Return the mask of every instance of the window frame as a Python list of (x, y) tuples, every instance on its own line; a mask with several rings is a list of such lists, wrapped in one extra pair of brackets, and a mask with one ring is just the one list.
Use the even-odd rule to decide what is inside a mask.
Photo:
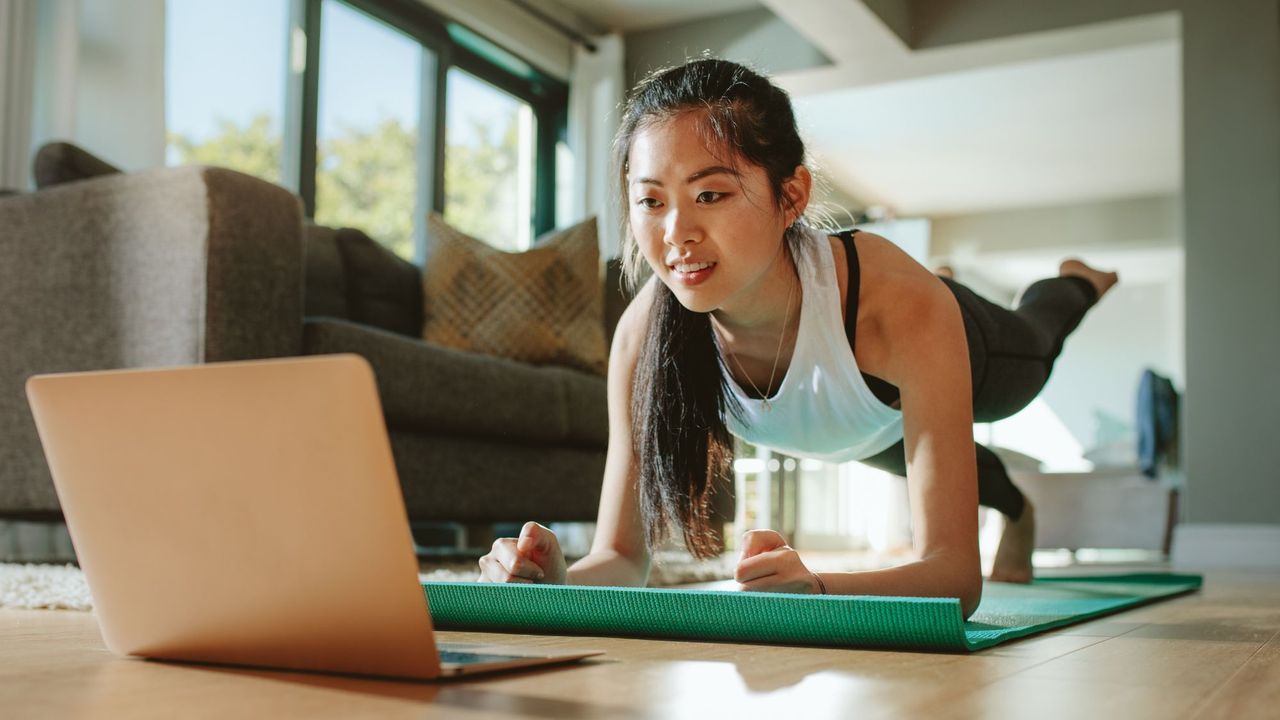
[[(553, 229), (555, 222), (556, 196), (556, 144), (567, 135), (568, 85), (524, 61), (532, 69), (531, 77), (521, 77), (450, 36), (448, 25), (454, 21), (416, 0), (336, 0), (406, 34), (435, 55), (434, 79), (422, 78), (422, 90), (432, 92), (431, 151), (425, 156), (431, 159), (429, 208), (443, 214), (445, 201), (445, 139), (448, 71), (455, 66), (530, 105), (536, 119), (534, 185), (532, 228), (534, 237)], [(286, 133), (286, 145), (294, 141), (300, 146), (296, 156), (286, 152), (286, 157), (297, 159), (297, 188), (309, 221), (315, 217), (322, 8), (323, 0), (293, 0), (291, 27), (300, 25), (306, 38), (306, 61), (297, 92), (296, 142)], [(415, 241), (417, 258), (422, 259), (421, 242)], [(295, 168), (283, 168), (286, 178)], [(468, 32), (484, 37), (469, 26)], [(428, 98), (419, 99), (425, 107)]]

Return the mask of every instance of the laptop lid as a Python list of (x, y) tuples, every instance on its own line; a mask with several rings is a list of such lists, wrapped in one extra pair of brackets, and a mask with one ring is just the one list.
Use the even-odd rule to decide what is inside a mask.
[(76, 553), (89, 584), (105, 643), (114, 653), (167, 659), (419, 678), (438, 677), (440, 663), (371, 367), (357, 355), (336, 355), (149, 370), (127, 370), (35, 376), (27, 382), (27, 393)]

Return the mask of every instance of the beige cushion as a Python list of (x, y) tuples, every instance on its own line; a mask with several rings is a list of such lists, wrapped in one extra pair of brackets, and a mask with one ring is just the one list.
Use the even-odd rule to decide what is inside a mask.
[(596, 225), (594, 218), (542, 238), (533, 248), (516, 254), (498, 250), (447, 225), (437, 213), (429, 214), (423, 281), (424, 301), (424, 340), (446, 346), (509, 358), (533, 364), (562, 365), (602, 375), (606, 372), (607, 352), (603, 323), (604, 303)]

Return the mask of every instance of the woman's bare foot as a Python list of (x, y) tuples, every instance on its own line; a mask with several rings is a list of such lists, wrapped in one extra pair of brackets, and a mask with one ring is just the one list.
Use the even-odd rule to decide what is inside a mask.
[(954, 279), (954, 272), (952, 267), (948, 265), (941, 265), (933, 270), (935, 276)]
[(995, 581), (1028, 584), (1032, 578), (1032, 555), (1035, 545), (1035, 529), (1034, 510), (1029, 500), (1026, 500), (1022, 514), (1017, 521), (1010, 521), (1006, 516), (1004, 529), (998, 548), (989, 579)]
[(1097, 270), (1087, 265), (1082, 261), (1076, 258), (1070, 258), (1061, 262), (1059, 270), (1060, 276), (1075, 276), (1082, 277), (1090, 281), (1095, 287), (1099, 299), (1113, 286), (1118, 282), (1118, 272), (1105, 272)]

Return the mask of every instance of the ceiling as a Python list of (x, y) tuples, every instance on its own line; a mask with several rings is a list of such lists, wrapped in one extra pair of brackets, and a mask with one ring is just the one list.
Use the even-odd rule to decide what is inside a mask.
[(797, 115), (831, 182), (859, 201), (887, 206), (900, 216), (933, 216), (1177, 193), (1181, 183), (1179, 44), (1168, 41), (1106, 51), (979, 68), (873, 85), (837, 89), (796, 98)]
[(774, 80), (792, 93), (803, 135), (837, 193), (860, 205), (882, 205), (895, 216), (942, 215), (1180, 193), (1182, 160), (1180, 30), (1176, 17), (1164, 14), (922, 50), (911, 49), (859, 0), (557, 0), (598, 26), (628, 31), (765, 6), (833, 60), (834, 65), (774, 75)]
[(760, 0), (555, 0), (558, 4), (569, 9), (598, 27), (608, 30), (627, 32), (655, 27), (760, 7)]

